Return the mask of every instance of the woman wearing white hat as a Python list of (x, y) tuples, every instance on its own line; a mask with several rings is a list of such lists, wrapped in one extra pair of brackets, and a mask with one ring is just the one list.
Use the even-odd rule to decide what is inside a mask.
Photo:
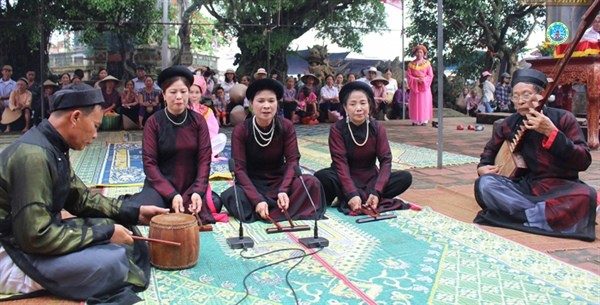
[(224, 89), (225, 95), (225, 100), (229, 102), (230, 96), (230, 91), (233, 86), (238, 83), (237, 82), (235, 71), (232, 69), (227, 69), (225, 73), (225, 77), (223, 82), (219, 85)]

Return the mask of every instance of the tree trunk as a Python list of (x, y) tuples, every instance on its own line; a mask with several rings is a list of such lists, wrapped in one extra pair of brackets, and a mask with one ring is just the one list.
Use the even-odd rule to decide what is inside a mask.
[[(239, 56), (239, 66), (236, 74), (239, 76), (247, 75), (252, 77), (258, 68), (265, 68), (269, 74), (277, 73), (279, 77), (278, 80), (283, 81), (287, 75), (288, 66), (287, 63), (287, 47), (291, 41), (291, 40), (286, 43), (280, 44), (282, 46), (277, 48), (273, 45), (269, 48), (267, 39), (265, 36), (265, 41), (264, 48), (255, 54), (253, 53), (252, 49), (247, 46), (243, 40), (238, 39), (238, 46), (242, 55)], [(269, 49), (271, 55), (269, 59)]]
[(200, 9), (200, 6), (207, 1), (203, 0), (195, 0), (192, 5), (185, 10), (181, 17), (181, 26), (178, 32), (178, 36), (180, 44), (179, 49), (177, 53), (173, 58), (173, 65), (177, 65), (181, 64), (182, 55), (188, 53), (186, 54), (191, 54), (191, 41), (190, 37), (191, 33), (191, 27), (190, 23), (193, 13)]

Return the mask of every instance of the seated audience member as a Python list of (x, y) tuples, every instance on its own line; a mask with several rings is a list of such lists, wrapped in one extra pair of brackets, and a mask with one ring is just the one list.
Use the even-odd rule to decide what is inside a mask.
[(339, 92), (337, 88), (334, 85), (334, 78), (331, 74), (325, 77), (325, 86), (322, 87), (320, 91), (319, 112), (319, 121), (325, 122), (328, 121), (328, 113), (331, 111), (340, 111), (341, 109), (338, 96)]
[[(401, 119), (404, 117), (408, 117), (409, 112), (408, 109), (408, 105), (409, 93), (406, 86), (404, 88), (400, 87), (395, 91), (392, 101), (392, 118), (397, 119)], [(405, 90), (403, 93), (403, 89)]]
[(121, 85), (121, 81), (114, 77), (109, 75), (97, 83), (100, 87), (105, 101), (102, 105), (104, 113), (115, 112), (117, 108), (121, 106), (121, 94), (115, 89)]
[(214, 223), (215, 219), (206, 205), (206, 198), (212, 153), (210, 135), (205, 119), (196, 112), (188, 109), (189, 97), (189, 87), (194, 81), (194, 77), (191, 71), (183, 66), (173, 66), (162, 71), (157, 80), (157, 84), (161, 87), (165, 103), (165, 108), (151, 116), (146, 123), (143, 134), (142, 154), (144, 170), (146, 177), (142, 191), (132, 196), (132, 200), (167, 208), (176, 213), (187, 213), (199, 215), (203, 223)]
[[(369, 119), (371, 111), (374, 107), (374, 95), (370, 85), (364, 82), (355, 81), (344, 85), (340, 93), (340, 99), (346, 114), (346, 120), (342, 120), (332, 125), (329, 137), (329, 148), (332, 160), (332, 167), (317, 171), (315, 175), (321, 183), (325, 192), (327, 202), (331, 203), (337, 196), (338, 210), (346, 214), (357, 215), (361, 207), (369, 207), (380, 212), (411, 208), (411, 205), (395, 197), (403, 193), (412, 183), (412, 175), (406, 171), (391, 172), (392, 156), (385, 128), (376, 121)], [(376, 165), (377, 160), (380, 165), (379, 169)]]
[[(23, 118), (24, 116), (25, 126), (22, 132), (25, 132), (29, 130), (31, 121), (31, 110), (32, 94), (28, 89), (28, 82), (26, 78), (20, 78), (17, 82), (17, 88), (10, 93), (9, 100), (8, 110), (4, 111), (21, 111)], [(10, 132), (11, 126), (9, 123), (6, 127), (5, 132)]]
[(388, 120), (387, 113), (387, 92), (386, 85), (389, 83), (386, 79), (380, 76), (377, 76), (370, 81), (371, 87), (374, 93), (374, 99), (375, 107), (373, 117), (377, 118), (379, 111), (383, 111), (383, 116), (384, 120)]
[(211, 109), (205, 105), (201, 103), (202, 95), (202, 91), (206, 89), (206, 84), (204, 78), (194, 74), (194, 82), (190, 87), (188, 108), (203, 116), (207, 124), (211, 141), (211, 145), (213, 157), (215, 161), (220, 152), (222, 152), (226, 145), (227, 139), (225, 134), (219, 132), (219, 122)]
[[(511, 99), (517, 112), (505, 119), (494, 131), (490, 140), (485, 146), (477, 171), (480, 176), (475, 183), (475, 197), (482, 209), (475, 219), (476, 223), (505, 227), (537, 234), (580, 239), (590, 241), (595, 240), (596, 190), (580, 181), (578, 173), (587, 169), (592, 162), (589, 148), (574, 115), (564, 110), (544, 106), (540, 111), (534, 110), (547, 82), (546, 74), (531, 68), (515, 71), (512, 82), (513, 92)], [(520, 152), (527, 167), (526, 173), (518, 177), (510, 178), (499, 175), (502, 164), (496, 164), (496, 158), (504, 141), (513, 139), (513, 134), (520, 124), (524, 124), (526, 131), (521, 139), (522, 145)]]
[(153, 80), (151, 76), (147, 75), (144, 80), (145, 87), (138, 92), (138, 96), (140, 108), (138, 119), (138, 123), (143, 127), (148, 118), (152, 115), (160, 110), (159, 98), (161, 94), (161, 90), (155, 88), (156, 85)]
[(125, 82), (125, 86), (123, 91), (121, 94), (121, 106), (120, 113), (122, 116), (123, 125), (124, 129), (132, 129), (136, 127), (142, 130), (143, 126), (139, 122), (138, 118), (140, 109), (138, 94), (135, 90), (135, 84), (132, 79)]
[(319, 118), (319, 114), (317, 106), (317, 96), (307, 87), (305, 86), (300, 89), (298, 108), (298, 113), (301, 119), (302, 124), (309, 125), (315, 125), (319, 123), (318, 118)]
[(213, 104), (215, 113), (214, 114), (216, 117), (218, 121), (221, 126), (227, 126), (226, 117), (227, 119), (227, 110), (226, 112), (228, 101), (225, 100), (225, 91), (223, 87), (217, 87), (215, 91), (214, 99), (213, 100)]
[[(236, 198), (233, 186), (221, 194), (222, 200), (231, 215), (245, 222), (251, 222), (261, 219), (271, 218), (280, 221), (286, 219), (281, 210), (287, 210), (292, 219), (314, 219), (315, 211), (299, 178), (295, 177), (294, 167), (299, 165), (300, 155), (293, 123), (277, 115), (277, 104), (283, 95), (283, 86), (278, 81), (270, 79), (261, 79), (253, 82), (247, 90), (246, 94), (253, 108), (253, 116), (234, 128), (232, 136), (232, 156), (235, 161), (235, 176), (237, 180), (236, 194), (242, 209), (239, 213), (236, 203)], [(317, 218), (321, 218), (324, 213), (324, 195), (317, 179), (309, 175), (302, 175), (316, 207)]]
[[(68, 86), (53, 95), (50, 117), (22, 136), (0, 153), (0, 178), (3, 182), (0, 187), (0, 298), (21, 297), (45, 290), (59, 297), (96, 303), (131, 304), (141, 300), (135, 293), (145, 290), (149, 284), (150, 270), (148, 248), (145, 242), (132, 240), (132, 233), (137, 231), (134, 224), (147, 224), (153, 216), (169, 212), (154, 206), (142, 206), (138, 203), (122, 198), (114, 199), (91, 193), (69, 165), (69, 149), (82, 150), (97, 137), (97, 129), (101, 125), (103, 114), (100, 104), (104, 102), (100, 91), (84, 84)], [(63, 209), (76, 217), (64, 219), (61, 213)]]
[(283, 101), (283, 110), (285, 118), (294, 122), (294, 117), (296, 113), (296, 110), (298, 106), (298, 101), (296, 98), (296, 89), (294, 89), (295, 81), (293, 77), (288, 77), (286, 80), (286, 87), (284, 88)]
[(471, 117), (475, 117), (478, 115), (476, 114), (480, 112), (480, 106), (483, 107), (483, 103), (482, 105), (481, 100), (477, 95), (477, 91), (475, 89), (471, 89), (469, 96), (466, 99), (466, 107), (467, 115), (468, 113)]

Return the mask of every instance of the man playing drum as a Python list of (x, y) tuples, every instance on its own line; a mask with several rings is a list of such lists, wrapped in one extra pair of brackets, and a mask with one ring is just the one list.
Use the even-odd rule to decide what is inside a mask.
[[(72, 169), (69, 160), (69, 149), (82, 150), (97, 137), (97, 130), (102, 121), (103, 112), (101, 106), (104, 101), (100, 90), (84, 84), (70, 86), (52, 95), (50, 118), (29, 131), (0, 153), (0, 259), (0, 296), (19, 297), (45, 289), (60, 297), (97, 303), (131, 304), (140, 299), (134, 293), (144, 290), (148, 284), (150, 274), (148, 249), (144, 242), (133, 240), (129, 225), (147, 224), (154, 215), (165, 214), (168, 210), (149, 205), (143, 206), (128, 200), (107, 198), (97, 194), (92, 194)], [(60, 215), (63, 209), (78, 217), (65, 219)]]
[[(591, 163), (591, 154), (574, 114), (561, 109), (542, 107), (539, 112), (535, 110), (544, 88), (547, 84), (546, 76), (542, 72), (531, 69), (524, 69), (514, 72), (512, 82), (513, 91), (511, 99), (517, 112), (505, 119), (494, 131), (491, 139), (485, 146), (477, 171), (480, 176), (475, 183), (475, 197), (482, 210), (478, 214), (474, 221), (478, 223), (509, 228), (539, 234), (580, 239), (590, 241), (595, 240), (596, 191), (578, 179), (578, 173), (587, 169)], [(495, 158), (505, 140), (511, 140), (521, 120), (526, 129), (521, 140), (522, 146), (520, 151), (527, 166), (527, 171), (523, 176), (512, 179), (498, 175), (500, 168), (495, 162)]]

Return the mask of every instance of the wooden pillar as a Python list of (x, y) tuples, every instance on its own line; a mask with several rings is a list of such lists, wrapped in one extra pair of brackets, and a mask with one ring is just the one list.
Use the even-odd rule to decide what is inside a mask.
[(598, 131), (599, 129), (600, 85), (600, 63), (597, 62), (593, 64), (593, 67), (588, 76), (587, 86), (588, 100), (587, 114), (588, 130), (588, 145), (593, 149), (597, 149), (600, 145), (598, 137), (599, 137)]

